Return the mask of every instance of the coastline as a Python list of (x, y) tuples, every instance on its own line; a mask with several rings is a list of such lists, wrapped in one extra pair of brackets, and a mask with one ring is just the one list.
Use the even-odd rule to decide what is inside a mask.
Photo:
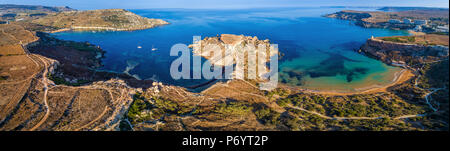
[(80, 26), (73, 26), (69, 28), (65, 28), (59, 29), (52, 31), (47, 32), (50, 33), (56, 33), (70, 31), (132, 31), (143, 30), (155, 28), (161, 26), (171, 24), (169, 23), (165, 24), (162, 24), (149, 27), (137, 28), (133, 28), (127, 29), (123, 28), (105, 27), (98, 27)]

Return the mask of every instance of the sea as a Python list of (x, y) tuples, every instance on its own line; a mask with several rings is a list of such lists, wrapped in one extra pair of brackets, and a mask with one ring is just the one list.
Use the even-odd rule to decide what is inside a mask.
[(170, 66), (177, 56), (170, 56), (170, 48), (176, 44), (184, 44), (188, 45), (193, 43), (193, 36), (211, 37), (223, 34), (233, 34), (249, 36), (256, 36), (260, 39), (269, 39), (272, 44), (278, 44), (279, 50), (282, 54), (279, 63), (279, 83), (314, 91), (355, 92), (374, 87), (378, 87), (392, 83), (399, 73), (401, 68), (389, 66), (377, 60), (365, 56), (356, 52), (370, 37), (408, 35), (408, 31), (360, 27), (349, 21), (323, 17), (323, 15), (347, 9), (360, 10), (375, 10), (376, 8), (311, 7), (302, 7), (300, 8), (264, 8), (242, 9), (148, 9), (128, 10), (144, 17), (163, 19), (171, 24), (146, 30), (130, 31), (69, 31), (52, 34), (57, 38), (82, 42), (87, 42), (98, 45), (106, 52), (102, 61), (103, 65), (100, 70), (119, 72), (125, 72), (140, 79), (149, 79), (159, 81), (167, 84), (186, 87), (203, 83), (209, 79), (185, 79), (175, 80), (170, 75)]

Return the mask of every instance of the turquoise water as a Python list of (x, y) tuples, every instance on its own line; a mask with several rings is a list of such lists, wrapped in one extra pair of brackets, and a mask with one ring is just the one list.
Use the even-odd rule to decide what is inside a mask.
[[(280, 82), (312, 89), (324, 89), (348, 91), (373, 85), (379, 85), (391, 82), (394, 75), (399, 69), (387, 66), (379, 61), (365, 57), (354, 52), (371, 36), (407, 35), (407, 32), (384, 29), (371, 29), (363, 28), (353, 25), (352, 22), (321, 17), (322, 15), (339, 11), (339, 8), (274, 8), (270, 9), (220, 10), (161, 9), (141, 10), (130, 10), (135, 13), (146, 17), (164, 19), (172, 24), (151, 29), (138, 31), (110, 32), (66, 32), (53, 34), (58, 38), (77, 41), (87, 41), (100, 46), (107, 52), (103, 61), (103, 69), (119, 72), (125, 71), (127, 67), (132, 67), (129, 73), (137, 76), (141, 79), (152, 79), (180, 86), (188, 86), (200, 83), (206, 80), (174, 80), (170, 77), (169, 68), (173, 60), (178, 57), (169, 57), (170, 48), (176, 43), (191, 44), (194, 36), (215, 36), (219, 34), (241, 34), (251, 36), (256, 36), (260, 39), (268, 39), (273, 43), (278, 44), (280, 50), (284, 55), (280, 61)], [(153, 52), (151, 48), (159, 49)]]

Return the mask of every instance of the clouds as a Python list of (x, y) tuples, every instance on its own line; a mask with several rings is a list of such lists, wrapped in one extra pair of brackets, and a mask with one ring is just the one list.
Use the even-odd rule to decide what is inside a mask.
[(267, 7), (299, 7), (322, 6), (413, 6), (436, 7), (448, 7), (450, 1), (446, 0), (125, 0), (127, 1), (119, 0), (74, 0), (70, 1), (54, 0), (0, 0), (0, 4), (21, 4), (36, 5), (59, 6), (69, 6), (78, 9), (93, 9), (116, 8), (138, 9), (151, 8), (244, 8)]

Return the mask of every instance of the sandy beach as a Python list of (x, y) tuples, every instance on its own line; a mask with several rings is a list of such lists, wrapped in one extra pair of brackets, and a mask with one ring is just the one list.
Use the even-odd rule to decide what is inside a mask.
[(411, 70), (407, 69), (403, 69), (399, 74), (401, 75), (397, 76), (394, 78), (392, 83), (384, 86), (380, 86), (376, 85), (377, 86), (371, 86), (371, 88), (361, 88), (365, 90), (358, 92), (337, 92), (323, 91), (303, 90), (303, 92), (308, 93), (326, 95), (349, 95), (362, 94), (366, 94), (382, 92), (387, 92), (387, 90), (388, 88), (405, 82), (415, 76)]

